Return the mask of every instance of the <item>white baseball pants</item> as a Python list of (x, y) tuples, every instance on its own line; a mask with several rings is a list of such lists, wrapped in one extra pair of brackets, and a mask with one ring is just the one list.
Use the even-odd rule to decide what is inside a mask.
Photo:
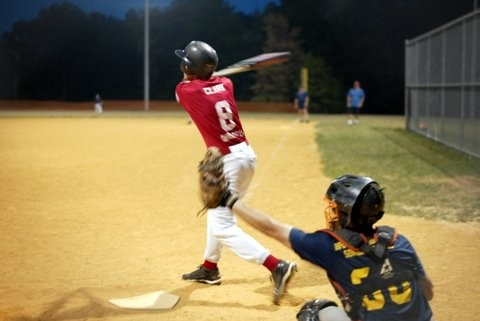
[[(237, 222), (232, 210), (224, 206), (207, 210), (207, 228), (206, 243), (204, 257), (208, 261), (216, 263), (220, 260), (223, 247), (226, 247), (241, 258), (247, 261), (262, 264), (271, 253), (254, 239), (237, 226)], [(223, 156), (224, 168), (224, 172), (229, 182), (231, 191), (238, 193), (242, 197), (245, 195), (254, 173), (256, 165), (256, 155), (252, 147), (245, 143), (241, 143), (230, 147), (231, 153)]]

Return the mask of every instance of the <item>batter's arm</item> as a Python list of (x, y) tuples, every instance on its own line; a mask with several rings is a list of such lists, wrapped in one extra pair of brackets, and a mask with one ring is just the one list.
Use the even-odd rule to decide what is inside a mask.
[(245, 203), (241, 200), (237, 200), (233, 206), (232, 209), (237, 216), (242, 218), (247, 223), (268, 236), (273, 238), (280, 242), (287, 247), (291, 248), (289, 237), (290, 232), (293, 226), (279, 222), (273, 218), (257, 209), (251, 207)]

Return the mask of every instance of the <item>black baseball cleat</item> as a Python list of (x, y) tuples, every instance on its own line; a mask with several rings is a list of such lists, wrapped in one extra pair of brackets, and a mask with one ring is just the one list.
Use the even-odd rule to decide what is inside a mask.
[(293, 275), (297, 270), (297, 266), (296, 263), (280, 260), (276, 267), (272, 272), (271, 278), (272, 284), (274, 288), (274, 304), (278, 304), (281, 297), (284, 293), (287, 285)]
[(214, 284), (219, 285), (221, 284), (221, 277), (218, 268), (216, 269), (209, 269), (203, 266), (204, 265), (199, 265), (197, 270), (194, 271), (190, 273), (184, 274), (182, 275), (182, 279), (186, 280), (199, 282), (214, 285)]

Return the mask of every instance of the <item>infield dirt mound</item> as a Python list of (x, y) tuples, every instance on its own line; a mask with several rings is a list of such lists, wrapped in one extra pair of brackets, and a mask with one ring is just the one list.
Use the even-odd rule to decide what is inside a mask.
[[(0, 229), (0, 321), (142, 320), (197, 321), (226, 320), (295, 320), (295, 314), (306, 300), (321, 297), (337, 300), (323, 272), (300, 259), (288, 249), (240, 222), (243, 228), (278, 256), (298, 262), (299, 270), (280, 306), (273, 305), (269, 275), (264, 267), (246, 263), (225, 249), (220, 266), (224, 282), (219, 287), (181, 281), (181, 274), (193, 270), (202, 260), (205, 232), (205, 218), (194, 216), (201, 206), (198, 197), (196, 165), (203, 155), (204, 147), (195, 127), (187, 124), (185, 115), (148, 118), (0, 118), (0, 204), (3, 212)], [(251, 204), (281, 220), (310, 231), (324, 227), (322, 196), (331, 179), (323, 175), (320, 156), (314, 138), (315, 117), (309, 125), (295, 122), (295, 116), (263, 119), (247, 113), (243, 125), (258, 156), (258, 166), (247, 199)], [(456, 224), (401, 217), (388, 212), (382, 223), (395, 226), (412, 241), (435, 285), (435, 297), (432, 304), (437, 320), (478, 320), (480, 292), (474, 289), (479, 282), (480, 261), (477, 255), (478, 225)], [(174, 309), (165, 311), (122, 310), (109, 304), (108, 299), (138, 295), (159, 290), (167, 291), (182, 297)]]

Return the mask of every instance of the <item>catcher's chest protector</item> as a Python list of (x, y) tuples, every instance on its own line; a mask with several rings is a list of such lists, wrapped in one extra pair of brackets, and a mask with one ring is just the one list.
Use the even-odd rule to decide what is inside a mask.
[(413, 273), (405, 267), (403, 263), (389, 256), (387, 252), (388, 247), (394, 245), (397, 236), (394, 228), (387, 226), (380, 226), (374, 235), (375, 243), (369, 245), (369, 240), (362, 234), (345, 229), (329, 230), (320, 230), (320, 232), (327, 233), (347, 247), (347, 248), (356, 252), (362, 252), (371, 259), (369, 264), (370, 272), (357, 290), (351, 293), (346, 293), (342, 287), (334, 280), (330, 279), (347, 313), (352, 320), (358, 320), (358, 312), (361, 307), (363, 296), (375, 292), (375, 291), (413, 278)]
[(394, 228), (387, 226), (379, 226), (373, 238), (376, 240), (376, 244), (373, 246), (370, 245), (368, 239), (362, 234), (346, 229), (329, 230), (325, 229), (319, 232), (327, 233), (350, 249), (356, 252), (361, 251), (371, 258), (376, 261), (382, 260), (385, 256), (387, 247), (394, 244), (397, 236)]

